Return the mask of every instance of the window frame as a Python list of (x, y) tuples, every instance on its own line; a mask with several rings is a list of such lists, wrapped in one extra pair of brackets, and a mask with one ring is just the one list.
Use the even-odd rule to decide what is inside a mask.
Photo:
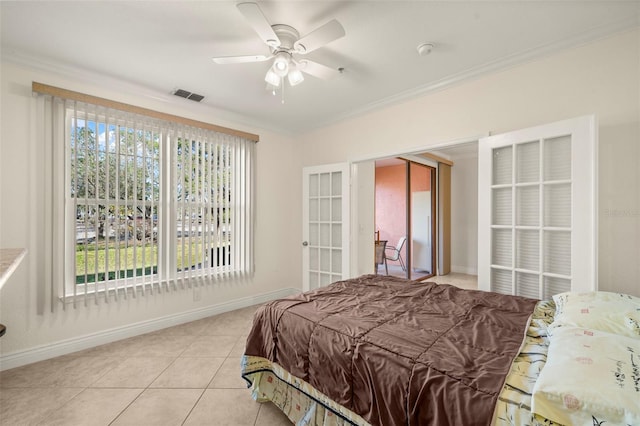
[[(56, 193), (63, 193), (62, 201), (54, 196), (52, 201), (54, 218), (52, 250), (55, 258), (62, 257), (62, 271), (57, 271), (62, 280), (59, 297), (66, 302), (74, 302), (80, 297), (99, 296), (107, 300), (112, 294), (117, 298), (121, 295), (160, 291), (189, 287), (211, 281), (253, 273), (254, 191), (253, 184), (250, 190), (250, 204), (244, 207), (244, 218), (249, 217), (250, 247), (249, 259), (236, 258), (233, 254), (229, 265), (216, 265), (199, 268), (197, 273), (182, 274), (178, 271), (177, 248), (180, 242), (177, 232), (178, 223), (177, 210), (177, 149), (180, 136), (183, 132), (192, 143), (203, 144), (203, 142), (192, 138), (202, 136), (202, 130), (187, 128), (179, 132), (173, 124), (159, 127), (159, 140), (159, 189), (158, 200), (149, 202), (152, 209), (157, 207), (157, 241), (156, 270), (153, 274), (82, 283), (76, 283), (76, 200), (71, 193), (71, 138), (72, 122), (81, 111), (87, 124), (92, 119), (97, 130), (100, 125), (119, 126), (118, 111), (107, 109), (102, 120), (96, 111), (90, 111), (95, 106), (71, 101), (72, 109), (64, 99), (58, 112), (56, 105), (52, 111), (52, 133), (63, 140), (62, 144), (53, 143), (52, 154), (53, 186), (58, 187)], [(228, 162), (234, 178), (253, 183), (255, 178), (255, 149), (252, 145), (250, 154), (249, 168), (245, 163), (241, 169), (234, 156)], [(246, 253), (248, 249), (237, 247), (243, 244), (244, 238), (235, 232), (237, 218), (229, 218), (233, 231), (230, 240), (231, 251)], [(219, 140), (213, 137), (209, 144), (214, 147), (227, 147), (230, 153), (238, 151), (238, 141), (229, 141), (226, 136)], [(88, 204), (82, 199), (85, 205), (99, 205), (99, 201), (105, 201), (105, 205), (118, 207), (117, 197), (112, 200), (96, 198)], [(144, 132), (148, 129), (143, 125), (132, 124), (124, 120), (124, 129)], [(125, 200), (126, 205), (134, 209), (141, 203), (146, 207), (147, 200)], [(60, 129), (55, 119), (61, 113), (64, 117), (64, 129)], [(229, 182), (228, 191), (234, 192), (233, 182)], [(228, 208), (242, 207), (239, 202), (237, 206), (230, 202)], [(63, 225), (60, 232), (55, 223)], [(247, 141), (254, 145), (256, 141)], [(65, 176), (60, 179), (60, 172)], [(134, 270), (139, 266), (135, 263)]]

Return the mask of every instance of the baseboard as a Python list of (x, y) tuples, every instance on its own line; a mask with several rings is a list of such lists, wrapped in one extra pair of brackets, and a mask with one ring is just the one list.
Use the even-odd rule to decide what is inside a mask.
[(286, 288), (271, 292), (242, 298), (206, 307), (133, 324), (61, 341), (29, 349), (0, 356), (0, 371), (9, 369), (60, 356), (119, 340), (159, 330), (165, 328), (250, 306), (299, 293), (300, 289)]
[(451, 268), (451, 272), (466, 274), (471, 275), (476, 275), (478, 274), (477, 267), (459, 266), (452, 265)]

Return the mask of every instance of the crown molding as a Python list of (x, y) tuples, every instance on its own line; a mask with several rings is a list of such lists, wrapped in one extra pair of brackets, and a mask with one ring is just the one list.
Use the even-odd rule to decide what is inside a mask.
[(312, 131), (335, 124), (345, 120), (358, 117), (390, 106), (399, 104), (418, 97), (437, 92), (492, 73), (504, 70), (560, 52), (567, 49), (573, 48), (603, 39), (640, 27), (640, 13), (612, 24), (604, 25), (595, 28), (588, 32), (569, 38), (557, 43), (552, 43), (516, 53), (446, 77), (372, 102), (362, 107), (324, 121), (304, 131)]
[(14, 50), (2, 49), (1, 54), (2, 61), (56, 75), (65, 79), (69, 79), (102, 88), (139, 97), (161, 102), (186, 111), (202, 115), (203, 109), (207, 110), (206, 114), (211, 115), (224, 122), (215, 123), (223, 126), (240, 127), (248, 128), (252, 131), (267, 130), (285, 134), (291, 134), (281, 128), (276, 128), (268, 123), (254, 120), (242, 114), (212, 106), (205, 103), (197, 103), (175, 96), (169, 92), (164, 92), (130, 81), (121, 78), (91, 70), (62, 63), (51, 58), (45, 58)]
[(414, 88), (371, 102), (361, 107), (345, 113), (339, 114), (329, 119), (320, 121), (308, 127), (291, 129), (275, 126), (269, 122), (252, 118), (241, 113), (218, 108), (205, 104), (198, 104), (176, 97), (169, 93), (159, 91), (127, 80), (78, 67), (66, 65), (49, 58), (36, 57), (4, 48), (1, 53), (2, 60), (29, 67), (87, 83), (162, 102), (190, 111), (202, 112), (202, 108), (209, 109), (207, 113), (212, 114), (234, 127), (243, 126), (251, 128), (256, 132), (261, 129), (271, 131), (289, 136), (297, 136), (353, 118), (357, 117), (422, 96), (440, 91), (486, 75), (545, 57), (564, 50), (599, 40), (640, 26), (640, 13), (617, 22), (593, 28), (592, 30), (564, 40), (558, 43), (553, 43), (513, 54)]

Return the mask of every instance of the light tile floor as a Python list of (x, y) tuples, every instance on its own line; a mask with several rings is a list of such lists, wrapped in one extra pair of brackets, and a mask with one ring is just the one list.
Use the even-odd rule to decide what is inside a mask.
[[(200, 425), (267, 426), (290, 425), (289, 420), (271, 403), (261, 404), (253, 401), (244, 381), (240, 376), (240, 360), (257, 306), (253, 306), (63, 356), (17, 368), (0, 372), (0, 425), (14, 426), (21, 425), (136, 425)], [(450, 274), (427, 280), (442, 283), (448, 283), (465, 288), (477, 289), (477, 277), (463, 274)]]
[(429, 278), (423, 280), (426, 282), (434, 282), (440, 284), (450, 284), (464, 289), (473, 290), (478, 290), (478, 279), (477, 275), (471, 275), (451, 272), (449, 274), (440, 276), (436, 276)]
[(240, 360), (256, 306), (230, 312), (56, 358), (9, 370), (0, 373), (0, 425), (92, 425), (217, 425), (257, 425), (264, 426), (291, 425), (287, 418), (271, 403), (261, 404), (253, 401), (244, 381), (240, 376)]
[[(424, 272), (418, 271), (414, 271), (412, 275), (412, 279), (417, 281), (434, 282), (440, 284), (450, 284), (465, 289), (477, 289), (478, 285), (477, 280), (477, 275), (471, 275), (452, 272), (446, 275), (436, 276), (428, 278), (422, 278)], [(406, 277), (406, 272), (403, 271), (400, 266), (394, 265), (389, 265), (389, 275), (404, 278)], [(378, 267), (378, 275), (385, 275), (384, 265)]]
[[(386, 269), (384, 264), (377, 265), (377, 275), (386, 275), (398, 277), (402, 278), (406, 278), (407, 274), (405, 270), (398, 264), (388, 263), (387, 267)], [(419, 280), (424, 277), (428, 276), (430, 274), (428, 271), (420, 270), (413, 269), (411, 275), (411, 280)]]

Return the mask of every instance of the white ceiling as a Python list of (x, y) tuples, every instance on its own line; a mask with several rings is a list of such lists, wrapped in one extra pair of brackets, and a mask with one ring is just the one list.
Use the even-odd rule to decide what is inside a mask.
[[(264, 76), (270, 63), (215, 65), (212, 56), (268, 54), (268, 50), (237, 9), (234, 1), (224, 1), (14, 2), (0, 1), (2, 55), (5, 60), (29, 61), (127, 82), (167, 100), (174, 89), (181, 88), (206, 96), (200, 108), (211, 107), (228, 111), (248, 124), (293, 133), (305, 131), (471, 77), (611, 33), (639, 24), (640, 3), (635, 1), (299, 1), (258, 2), (270, 24), (284, 23), (293, 26), (303, 35), (334, 18), (342, 23), (347, 36), (309, 54), (307, 58), (334, 68), (345, 67), (345, 72), (334, 79), (325, 81), (309, 76), (298, 86), (285, 88), (285, 104), (265, 90)], [(416, 46), (423, 42), (434, 42), (435, 48), (429, 56), (418, 56)], [(193, 102), (176, 98), (175, 102)]]

